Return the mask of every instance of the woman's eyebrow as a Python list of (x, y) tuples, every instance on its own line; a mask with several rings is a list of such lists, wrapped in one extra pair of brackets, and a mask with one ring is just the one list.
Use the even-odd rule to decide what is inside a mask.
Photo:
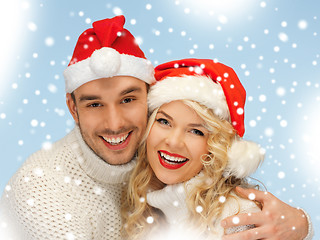
[(166, 117), (171, 120), (173, 120), (173, 118), (169, 115), (163, 111), (161, 110), (157, 112), (161, 114), (162, 114)]
[(188, 126), (193, 127), (199, 127), (206, 128), (205, 124), (199, 123), (200, 124), (196, 123), (192, 123), (188, 124)]

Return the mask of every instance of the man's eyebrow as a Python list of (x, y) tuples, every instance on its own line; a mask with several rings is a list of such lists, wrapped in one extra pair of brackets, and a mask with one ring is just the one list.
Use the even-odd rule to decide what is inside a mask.
[[(90, 95), (81, 95), (79, 98), (79, 102), (94, 100), (100, 100), (102, 99), (101, 96), (92, 94)], [(143, 90), (139, 87), (130, 87), (120, 92), (120, 96), (128, 94), (134, 92), (140, 92)]]
[(81, 95), (79, 98), (79, 102), (94, 100), (101, 100), (101, 97), (97, 95)]
[(139, 87), (130, 87), (126, 89), (122, 91), (121, 91), (120, 95), (124, 95), (134, 92), (140, 92), (143, 90)]
[(157, 112), (161, 114), (162, 114), (166, 117), (171, 120), (173, 120), (173, 118), (169, 115), (163, 111), (161, 110)]

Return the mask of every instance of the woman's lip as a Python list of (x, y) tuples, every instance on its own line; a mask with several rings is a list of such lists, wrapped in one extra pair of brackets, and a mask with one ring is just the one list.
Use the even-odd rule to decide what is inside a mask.
[(156, 153), (158, 154), (158, 157), (161, 165), (165, 168), (172, 170), (178, 169), (185, 165), (188, 161), (187, 159), (185, 162), (172, 164), (167, 163), (164, 159), (161, 158), (160, 152)]
[(178, 154), (172, 153), (171, 153), (167, 151), (163, 150), (159, 150), (159, 152), (161, 152), (165, 154), (173, 157), (185, 158), (187, 158)]

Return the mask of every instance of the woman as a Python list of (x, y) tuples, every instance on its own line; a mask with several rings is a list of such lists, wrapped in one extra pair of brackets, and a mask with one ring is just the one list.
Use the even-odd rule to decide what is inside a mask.
[(260, 209), (254, 202), (243, 199), (236, 195), (233, 191), (236, 186), (249, 187), (245, 178), (255, 171), (263, 159), (263, 155), (258, 145), (241, 139), (244, 133), (244, 113), (245, 91), (234, 71), (225, 65), (206, 59), (184, 59), (163, 64), (155, 68), (157, 83), (151, 87), (148, 98), (149, 109), (152, 113), (149, 119), (146, 137), (138, 151), (138, 162), (132, 174), (124, 200), (122, 215), (125, 223), (123, 229), (126, 239), (154, 239), (158, 236), (163, 239), (173, 238), (178, 239), (219, 239), (224, 234), (244, 230), (254, 226), (246, 226), (230, 229), (225, 233), (220, 224), (221, 219), (238, 213), (259, 211)]

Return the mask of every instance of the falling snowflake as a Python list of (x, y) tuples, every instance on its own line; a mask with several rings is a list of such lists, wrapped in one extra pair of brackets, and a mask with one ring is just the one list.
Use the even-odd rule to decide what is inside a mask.
[(55, 43), (55, 41), (53, 37), (47, 37), (45, 40), (45, 45), (49, 47), (52, 47)]
[(152, 224), (154, 222), (154, 218), (152, 216), (148, 216), (150, 217), (147, 217), (146, 221), (148, 222), (146, 223)]
[(305, 30), (308, 26), (308, 24), (306, 20), (300, 20), (298, 23), (298, 28), (302, 30)]

